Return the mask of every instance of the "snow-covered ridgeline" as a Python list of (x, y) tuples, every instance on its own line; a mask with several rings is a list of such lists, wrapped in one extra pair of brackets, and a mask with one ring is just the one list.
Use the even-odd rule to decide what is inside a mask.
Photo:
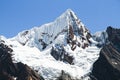
[[(41, 50), (42, 50), (48, 46), (49, 45), (53, 43), (54, 42), (58, 42), (56, 41), (55, 41), (58, 36), (61, 35), (68, 36), (70, 26), (72, 27), (74, 34), (74, 40), (77, 39), (81, 44), (83, 43), (81, 39), (81, 37), (82, 35), (85, 40), (86, 38), (86, 37), (89, 32), (85, 27), (83, 23), (80, 21), (72, 10), (69, 9), (65, 12), (53, 22), (46, 24), (43, 25), (39, 27), (35, 27), (29, 30), (26, 30), (19, 33), (18, 34), (15, 38), (17, 41), (24, 45), (30, 46), (30, 47), (34, 46), (40, 49)], [(65, 39), (67, 37), (63, 37), (65, 38), (62, 38), (63, 39), (59, 41), (63, 41), (58, 43), (64, 44), (62, 43), (65, 42)]]

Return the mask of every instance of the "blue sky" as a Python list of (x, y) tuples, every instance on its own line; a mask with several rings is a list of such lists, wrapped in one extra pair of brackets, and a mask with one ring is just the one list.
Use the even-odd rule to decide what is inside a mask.
[(107, 26), (112, 26), (118, 28), (120, 28), (120, 0), (0, 0), (0, 35), (3, 35), (7, 37), (12, 37), (16, 35), (17, 35), (17, 33), (24, 30), (29, 29), (35, 26), (39, 26), (45, 23), (51, 22), (53, 21), (65, 11), (69, 8), (72, 9), (81, 20), (92, 33), (94, 33), (97, 31), (105, 30)]

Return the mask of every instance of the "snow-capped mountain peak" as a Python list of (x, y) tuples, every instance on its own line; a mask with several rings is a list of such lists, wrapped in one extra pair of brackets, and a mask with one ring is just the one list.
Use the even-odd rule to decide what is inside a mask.
[(66, 19), (68, 19), (69, 22), (71, 18), (72, 21), (72, 18), (77, 19), (79, 18), (75, 15), (75, 14), (71, 9), (67, 9), (62, 15), (57, 18), (58, 19), (63, 19), (61, 18)]
[(84, 48), (90, 44), (89, 39), (91, 36), (89, 32), (85, 27), (83, 23), (78, 19), (74, 12), (70, 9), (67, 10), (60, 16), (54, 21), (50, 23), (42, 25), (42, 26), (31, 28), (33, 29), (28, 30), (18, 33), (18, 34), (15, 38), (17, 41), (23, 45), (29, 46), (33, 46), (39, 48), (40, 50), (44, 50), (44, 49), (52, 44), (59, 44), (64, 45), (68, 44), (70, 45), (72, 50), (74, 50), (76, 47), (77, 46)]
[(0, 41), (5, 41), (5, 44), (11, 46), (9, 47), (13, 49), (13, 57), (16, 63), (17, 62), (23, 62), (23, 63), (28, 65), (41, 73), (43, 77), (47, 80), (52, 79), (56, 79), (56, 77), (58, 77), (61, 72), (61, 70), (63, 70), (68, 73), (74, 78), (72, 79), (80, 79), (85, 76), (91, 71), (91, 67), (93, 63), (97, 60), (100, 49), (94, 45), (89, 45), (93, 42), (95, 42), (92, 38), (90, 33), (89, 31), (81, 21), (71, 9), (68, 9), (61, 15), (52, 22), (36, 27), (33, 28), (29, 30), (25, 30), (19, 33), (18, 34), (18, 35), (12, 38), (8, 39), (5, 38), (1, 36), (0, 39)]

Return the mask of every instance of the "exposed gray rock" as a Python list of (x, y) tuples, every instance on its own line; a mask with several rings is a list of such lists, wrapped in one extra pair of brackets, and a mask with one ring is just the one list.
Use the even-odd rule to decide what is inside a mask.
[(58, 80), (73, 80), (71, 76), (70, 75), (66, 73), (65, 73), (62, 69), (61, 74), (57, 79)]
[(52, 47), (51, 51), (51, 55), (57, 60), (58, 60), (69, 63), (69, 64), (73, 64), (73, 60), (74, 60), (73, 56), (71, 56), (65, 51), (63, 47), (58, 44), (57, 43), (55, 47)]
[(120, 29), (115, 29), (111, 27), (108, 27), (107, 30), (109, 43), (105, 44), (105, 45), (102, 49), (100, 53), (100, 56), (98, 60), (94, 63), (92, 72), (91, 76), (92, 80), (120, 80)]

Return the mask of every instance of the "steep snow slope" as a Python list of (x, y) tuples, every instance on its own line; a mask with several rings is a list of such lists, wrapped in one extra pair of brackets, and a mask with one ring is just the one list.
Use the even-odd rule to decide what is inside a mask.
[[(74, 78), (72, 79), (79, 79), (84, 78), (87, 80), (88, 80), (88, 77), (86, 77), (91, 71), (92, 66), (93, 64), (97, 59), (99, 55), (100, 48), (97, 48), (95, 45), (97, 42), (92, 39), (91, 35), (87, 29), (85, 28), (84, 24), (80, 21), (72, 10), (69, 9), (59, 17), (53, 22), (43, 25), (39, 27), (35, 27), (29, 30), (21, 31), (23, 32), (18, 33), (18, 35), (10, 39), (7, 39), (3, 37), (1, 37), (1, 42), (2, 40), (6, 42), (6, 44), (11, 46), (14, 52), (12, 53), (14, 54), (13, 57), (16, 63), (17, 62), (22, 62), (29, 65), (30, 66), (35, 69), (39, 71), (38, 72), (42, 74), (42, 75), (46, 80), (53, 79), (57, 78), (60, 74), (61, 72), (61, 70), (63, 70), (68, 73)], [(72, 62), (69, 63), (69, 57), (71, 60), (71, 56), (73, 58)], [(51, 50), (54, 49), (55, 51), (55, 53)], [(58, 59), (55, 58), (57, 57)]]
[[(63, 70), (68, 73), (75, 79), (81, 79), (82, 77), (86, 77), (89, 72), (91, 72), (92, 65), (96, 60), (98, 58), (100, 49), (94, 46), (91, 46), (85, 49), (80, 48), (82, 49), (77, 48), (74, 53), (72, 50), (67, 51), (70, 52), (73, 54), (74, 54), (75, 60), (74, 59), (75, 64), (74, 65), (70, 65), (70, 64), (59, 61), (56, 61), (50, 54), (50, 50), (51, 48), (44, 51), (40, 51), (35, 47), (22, 46), (22, 45), (15, 41), (7, 41), (10, 43), (8, 44), (13, 46), (12, 49), (14, 50), (13, 55), (14, 53), (13, 57), (15, 61), (16, 62), (20, 62), (20, 61), (30, 66), (36, 70), (38, 70), (38, 72), (42, 74), (42, 75), (46, 80), (53, 79), (57, 78), (60, 74), (61, 72), (61, 70)], [(89, 78), (87, 76), (87, 79), (86, 80)], [(16, 45), (17, 43), (17, 47)]]

